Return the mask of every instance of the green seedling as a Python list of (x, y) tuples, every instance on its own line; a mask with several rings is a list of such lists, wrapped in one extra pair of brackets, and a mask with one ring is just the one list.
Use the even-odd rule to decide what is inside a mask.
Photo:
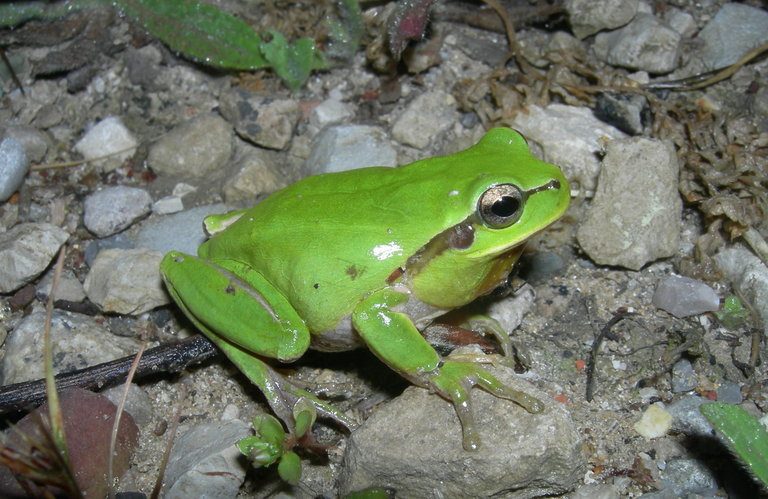
[(746, 319), (749, 315), (749, 310), (742, 305), (738, 297), (734, 296), (728, 296), (719, 311), (715, 313), (716, 316), (722, 325), (728, 329), (734, 329), (743, 324)]

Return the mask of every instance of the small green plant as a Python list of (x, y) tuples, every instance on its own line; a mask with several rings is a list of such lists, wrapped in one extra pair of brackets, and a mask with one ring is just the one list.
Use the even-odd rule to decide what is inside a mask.
[(749, 310), (742, 305), (738, 297), (734, 296), (728, 296), (719, 311), (715, 314), (722, 325), (728, 329), (734, 329), (744, 323), (744, 322), (749, 315)]
[(755, 417), (748, 413), (741, 406), (723, 403), (702, 404), (700, 411), (723, 438), (728, 447), (737, 455), (746, 466), (748, 470), (762, 482), (764, 486), (768, 487), (768, 432), (763, 424)]

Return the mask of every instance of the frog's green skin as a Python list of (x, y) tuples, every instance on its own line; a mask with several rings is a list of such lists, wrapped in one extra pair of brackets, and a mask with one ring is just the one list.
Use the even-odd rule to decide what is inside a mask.
[(222, 217), (209, 217), (205, 225), (216, 234), (200, 247), (196, 257), (172, 251), (165, 256), (160, 269), (172, 295), (190, 319), (230, 357), (263, 391), (278, 416), (291, 428), (293, 424), (292, 406), (300, 399), (310, 399), (319, 413), (350, 425), (344, 415), (286, 382), (258, 358), (263, 356), (291, 362), (312, 346), (322, 350), (344, 350), (363, 343), (392, 368), (416, 384), (431, 389), (453, 402), (462, 423), (465, 449), (474, 450), (481, 444), (473, 423), (468, 390), (476, 384), (499, 397), (512, 399), (533, 413), (544, 409), (540, 401), (505, 386), (476, 363), (441, 358), (419, 333), (436, 315), (463, 305), (503, 284), (527, 240), (562, 216), (569, 202), (568, 183), (558, 168), (532, 157), (523, 138), (512, 129), (499, 128), (489, 131), (477, 145), (456, 154), (423, 160), (398, 168), (375, 167), (309, 177), (275, 193), (252, 208)]

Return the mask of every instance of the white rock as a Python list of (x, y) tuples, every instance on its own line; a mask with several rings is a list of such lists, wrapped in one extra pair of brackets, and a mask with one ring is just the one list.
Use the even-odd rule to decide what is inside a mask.
[(309, 124), (318, 132), (327, 126), (332, 125), (339, 124), (349, 119), (354, 116), (354, 109), (348, 104), (344, 103), (337, 99), (329, 98), (318, 105), (310, 111)]
[(451, 128), (459, 118), (456, 101), (452, 95), (440, 90), (436, 90), (423, 93), (410, 102), (406, 109), (393, 125), (392, 132), (393, 138), (399, 142), (419, 149), (423, 149), (435, 142), (442, 133)]
[(397, 161), (397, 154), (385, 132), (381, 128), (363, 125), (351, 125), (347, 126), (334, 126), (326, 128), (318, 137), (309, 157), (304, 164), (304, 169), (307, 175), (341, 171), (372, 166), (395, 166)]
[(610, 64), (637, 70), (643, 70), (653, 74), (659, 74), (668, 73), (676, 69), (680, 60), (680, 46), (681, 38), (680, 34), (667, 24), (652, 15), (643, 13), (636, 16), (631, 23), (617, 30), (598, 34), (595, 40), (594, 48), (597, 56)]
[[(134, 339), (112, 335), (100, 324), (94, 318), (78, 314), (54, 310), (51, 325), (51, 336), (53, 344), (53, 365), (55, 373), (66, 372), (113, 360), (136, 352), (140, 344)], [(15, 383), (42, 378), (44, 373), (43, 360), (43, 336), (45, 317), (45, 311), (41, 308), (34, 311), (21, 322), (9, 335), (5, 344), (6, 352), (2, 366), (3, 384)]]
[(583, 39), (602, 30), (618, 28), (630, 22), (637, 12), (638, 8), (638, 0), (565, 0), (564, 7), (567, 12), (572, 30), (578, 38)]
[(165, 291), (159, 271), (159, 265), (163, 256), (162, 252), (141, 248), (136, 249), (110, 249), (99, 252), (84, 282), (84, 288), (90, 300), (106, 312), (115, 312), (125, 314), (140, 314), (171, 302)]
[(652, 439), (662, 437), (668, 432), (672, 425), (672, 418), (671, 414), (661, 407), (655, 404), (648, 407), (639, 420), (633, 427), (637, 433), (647, 439)]
[(210, 498), (235, 498), (245, 478), (247, 462), (234, 444), (239, 440), (250, 435), (249, 425), (238, 420), (224, 421), (194, 426), (180, 436), (175, 442), (169, 459), (165, 478), (167, 486), (165, 499)]
[(587, 191), (595, 190), (597, 176), (600, 169), (600, 162), (597, 156), (603, 149), (603, 142), (607, 139), (616, 139), (626, 137), (623, 132), (597, 119), (588, 108), (553, 104), (545, 108), (530, 106), (527, 113), (518, 113), (510, 126), (521, 132), (530, 144), (538, 146), (543, 153), (541, 159), (560, 166), (571, 184), (578, 186)]
[(46, 269), (61, 246), (68, 239), (69, 235), (65, 230), (48, 223), (24, 223), (16, 226), (4, 233), (0, 233), (0, 293), (9, 293), (21, 287), (39, 275)]
[(138, 143), (134, 136), (123, 123), (120, 117), (112, 116), (101, 121), (88, 130), (81, 140), (76, 143), (75, 149), (87, 159), (91, 159), (113, 154), (115, 155), (93, 162), (105, 171), (111, 171), (117, 168), (128, 158), (132, 156)]
[(676, 152), (671, 142), (638, 137), (608, 142), (599, 181), (599, 185), (592, 204), (577, 233), (578, 240), (583, 249), (596, 263), (606, 265), (617, 265), (636, 270), (651, 261), (675, 254), (679, 246), (682, 209), (682, 202), (677, 189), (679, 168)]
[(160, 215), (170, 214), (182, 211), (184, 207), (183, 201), (180, 197), (171, 195), (173, 196), (166, 196), (153, 203), (152, 208), (153, 213)]
[(702, 60), (707, 69), (719, 69), (736, 62), (751, 50), (768, 41), (768, 12), (762, 9), (734, 2), (730, 2), (725, 4), (710, 22), (699, 32), (697, 39), (704, 41), (705, 45), (703, 49), (695, 55)]
[(206, 114), (194, 118), (175, 127), (151, 146), (147, 160), (149, 167), (158, 174), (189, 179), (210, 181), (210, 177), (221, 173), (230, 159), (233, 149), (233, 135), (232, 126), (218, 115)]

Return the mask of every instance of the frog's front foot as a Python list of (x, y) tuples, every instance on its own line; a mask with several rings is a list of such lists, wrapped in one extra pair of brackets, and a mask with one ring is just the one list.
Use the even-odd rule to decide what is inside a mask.
[(544, 404), (539, 400), (525, 393), (510, 388), (497, 379), (482, 367), (474, 363), (458, 361), (447, 360), (442, 362), (435, 370), (424, 375), (425, 384), (453, 403), (462, 426), (463, 436), (463, 447), (468, 451), (475, 451), (481, 446), (480, 438), (475, 425), (470, 400), (469, 390), (476, 385), (497, 397), (514, 401), (531, 413), (541, 413), (544, 409)]

